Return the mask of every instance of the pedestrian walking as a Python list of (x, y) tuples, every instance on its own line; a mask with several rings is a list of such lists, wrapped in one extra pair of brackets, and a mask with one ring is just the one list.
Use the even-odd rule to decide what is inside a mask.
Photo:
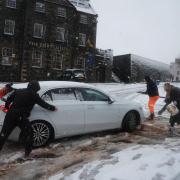
[(51, 111), (55, 111), (56, 110), (55, 106), (51, 105), (47, 103), (43, 100), (40, 97), (37, 92), (40, 90), (40, 86), (38, 82), (37, 81), (33, 81), (28, 84), (27, 88), (15, 90), (7, 99), (5, 106), (5, 108), (9, 109), (5, 117), (4, 123), (0, 134), (0, 151), (2, 150), (3, 146), (5, 143), (10, 134), (16, 126), (19, 126), (25, 137), (25, 157), (28, 157), (32, 150), (33, 136), (33, 131), (31, 125), (31, 124), (28, 118), (35, 104), (37, 104), (46, 109)]
[(165, 83), (164, 85), (164, 89), (166, 93), (166, 97), (165, 102), (166, 104), (164, 106), (158, 113), (160, 115), (167, 109), (171, 114), (170, 120), (169, 121), (170, 125), (169, 132), (170, 130), (170, 135), (174, 135), (175, 133), (175, 129), (174, 127), (176, 123), (179, 124), (180, 124), (180, 88), (174, 86), (169, 83)]
[(149, 98), (148, 106), (149, 108), (150, 116), (149, 114), (148, 120), (154, 120), (155, 115), (154, 111), (155, 105), (159, 98), (159, 93), (158, 88), (156, 82), (153, 81), (149, 76), (145, 76), (145, 80), (147, 85), (147, 89), (145, 93), (146, 94), (148, 94)]

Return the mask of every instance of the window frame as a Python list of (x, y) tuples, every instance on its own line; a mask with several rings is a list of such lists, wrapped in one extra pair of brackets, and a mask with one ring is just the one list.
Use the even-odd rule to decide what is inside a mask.
[[(32, 57), (31, 66), (34, 68), (42, 68), (43, 62), (42, 63), (43, 56), (43, 52), (44, 51), (40, 50), (33, 49), (32, 53)], [(40, 66), (34, 65), (33, 66), (33, 61), (35, 60), (40, 60)], [(38, 50), (40, 53), (40, 58), (35, 57), (35, 59), (34, 56), (35, 54), (33, 53), (37, 52)], [(37, 54), (36, 53), (36, 55), (37, 55)]]
[(58, 7), (57, 10), (57, 16), (59, 17), (66, 18), (67, 16), (67, 8), (63, 7)]
[[(53, 63), (52, 65), (52, 69), (58, 70), (62, 70), (63, 68), (63, 64), (64, 58), (63, 54), (59, 51), (56, 51), (55, 56), (53, 56), (52, 64)], [(57, 66), (58, 63), (57, 64), (58, 59), (57, 61), (57, 55), (60, 55), (61, 56), (61, 60), (60, 64), (61, 62), (60, 67), (61, 68), (57, 68), (56, 66), (54, 67), (53, 65), (56, 64)]]
[[(75, 65), (76, 67), (85, 68), (85, 63), (86, 65), (85, 61), (86, 61), (85, 57), (81, 56), (83, 57), (77, 57), (75, 63)], [(80, 65), (79, 61), (80, 63), (80, 58), (82, 63)]]
[(78, 21), (82, 24), (87, 25), (88, 23), (88, 16), (84, 14), (80, 14), (80, 21)]
[[(45, 3), (41, 2), (36, 2), (35, 5), (35, 12), (44, 13), (46, 12)], [(40, 6), (40, 4), (44, 6), (41, 8), (37, 8), (39, 7), (41, 7), (36, 5), (39, 4)]]
[[(60, 26), (58, 26), (56, 27), (56, 40), (57, 42), (65, 42), (65, 32), (66, 31), (64, 27), (60, 27)], [(58, 39), (59, 35), (62, 35), (61, 33), (63, 32), (63, 39)], [(60, 30), (63, 30), (63, 31)], [(59, 32), (59, 35), (58, 35)], [(63, 32), (64, 31), (64, 32)]]
[[(85, 33), (79, 33), (79, 46), (82, 47), (86, 47), (86, 42), (87, 38), (86, 40), (87, 36)], [(81, 43), (81, 41), (82, 43), (84, 39), (84, 44)]]
[[(5, 35), (9, 35), (13, 36), (15, 33), (14, 34), (15, 30), (15, 20), (9, 19), (5, 19), (4, 29), (4, 33)], [(8, 27), (8, 33), (7, 31), (6, 27), (7, 29)], [(13, 25), (12, 26), (12, 27), (9, 26)], [(10, 24), (7, 24), (8, 23)]]
[[(17, 3), (17, 1), (15, 0), (6, 0), (6, 7), (14, 9), (16, 9)], [(13, 2), (15, 5), (16, 6), (12, 6)]]
[[(35, 38), (42, 39), (45, 35), (45, 25), (40, 23), (34, 23), (34, 27), (33, 36)], [(41, 34), (39, 37), (36, 33), (35, 35), (35, 26), (39, 26), (40, 27), (41, 25)]]
[[(7, 66), (11, 66), (13, 63), (13, 48), (3, 47), (2, 50), (2, 58), (1, 65)], [(4, 53), (4, 49), (9, 49), (10, 50), (11, 48), (11, 55), (5, 54)], [(3, 58), (8, 58), (8, 61), (10, 58), (11, 62), (12, 63), (3, 63)]]

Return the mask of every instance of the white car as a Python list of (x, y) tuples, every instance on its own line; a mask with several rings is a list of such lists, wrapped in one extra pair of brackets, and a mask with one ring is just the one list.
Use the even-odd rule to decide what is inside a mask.
[[(45, 145), (54, 139), (71, 136), (107, 130), (116, 129), (122, 129), (125, 131), (132, 132), (144, 120), (144, 116), (143, 111), (141, 105), (135, 102), (130, 102), (122, 99), (118, 100), (94, 86), (89, 84), (73, 82), (51, 81), (45, 82), (40, 82), (41, 90), (37, 93), (47, 102), (56, 106), (58, 110), (54, 112), (48, 111), (44, 109), (37, 105), (34, 108), (29, 119), (32, 123), (33, 131), (34, 135), (33, 146), (38, 147)], [(22, 136), (19, 129), (17, 127), (13, 132), (10, 137), (11, 140), (21, 140)], [(0, 127), (2, 127), (5, 114), (2, 110), (0, 113)], [(14, 85), (14, 88), (23, 88), (27, 87), (27, 84), (18, 84)]]

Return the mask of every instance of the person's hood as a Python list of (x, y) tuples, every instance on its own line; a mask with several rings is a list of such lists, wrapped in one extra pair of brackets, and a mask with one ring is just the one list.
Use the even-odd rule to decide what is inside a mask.
[(35, 92), (38, 92), (40, 89), (40, 85), (38, 81), (33, 81), (29, 82), (29, 83), (27, 87), (29, 89)]
[(145, 80), (146, 82), (150, 82), (151, 80), (152, 79), (148, 76), (145, 76)]

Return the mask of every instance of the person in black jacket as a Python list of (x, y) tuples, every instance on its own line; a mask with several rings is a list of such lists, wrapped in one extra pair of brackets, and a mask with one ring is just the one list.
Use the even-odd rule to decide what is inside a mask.
[(164, 89), (166, 93), (166, 97), (165, 102), (166, 104), (164, 106), (158, 113), (160, 115), (167, 109), (168, 105), (170, 105), (172, 103), (176, 106), (179, 112), (178, 113), (174, 115), (172, 114), (169, 121), (170, 125), (170, 134), (173, 135), (175, 128), (174, 130), (175, 123), (180, 124), (180, 88), (174, 86), (169, 83), (165, 83), (164, 85)]
[(32, 150), (33, 134), (32, 128), (28, 118), (35, 104), (37, 104), (46, 109), (51, 111), (55, 111), (56, 110), (55, 106), (49, 104), (42, 100), (38, 94), (36, 93), (40, 90), (40, 86), (37, 81), (33, 81), (29, 83), (27, 88), (15, 90), (8, 98), (5, 105), (5, 108), (9, 109), (5, 117), (4, 123), (0, 134), (0, 150), (2, 150), (4, 144), (8, 137), (16, 126), (19, 126), (21, 129), (26, 138), (25, 147), (25, 156), (29, 156)]
[(154, 112), (154, 108), (156, 103), (159, 98), (159, 94), (158, 89), (156, 82), (153, 81), (149, 76), (145, 76), (145, 80), (147, 84), (147, 86), (146, 95), (147, 93), (149, 97), (148, 108), (149, 106), (150, 115), (148, 119), (151, 120), (153, 120), (155, 116)]

